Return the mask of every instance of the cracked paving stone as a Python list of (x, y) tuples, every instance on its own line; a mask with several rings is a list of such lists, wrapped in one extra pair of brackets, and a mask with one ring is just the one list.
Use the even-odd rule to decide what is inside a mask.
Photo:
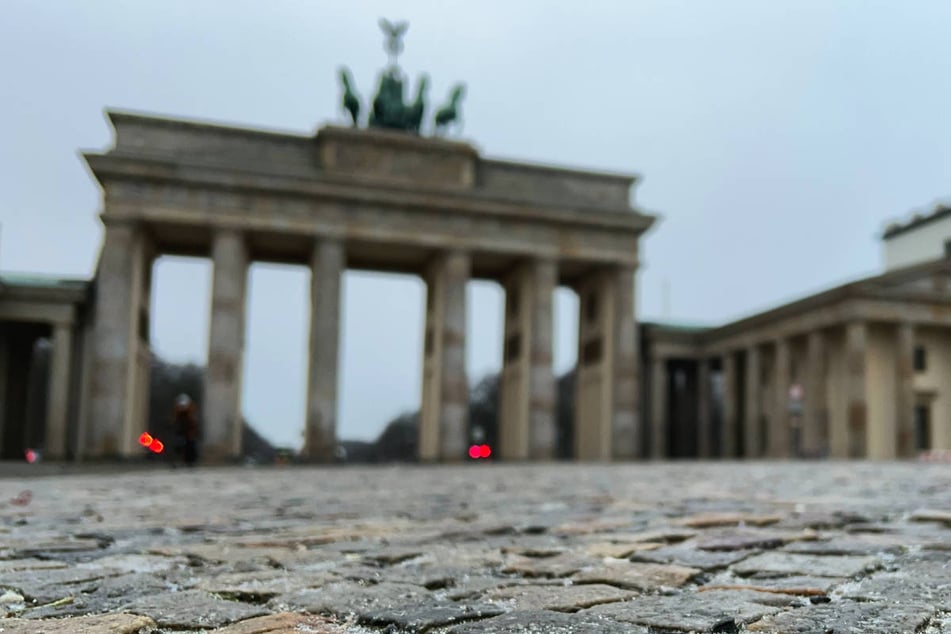
[(936, 557), (926, 555), (915, 558), (909, 558), (895, 562), (897, 570), (878, 572), (857, 582), (844, 586), (841, 590), (842, 597), (862, 601), (903, 602), (921, 602), (930, 604), (943, 611), (951, 612), (951, 561), (942, 553), (936, 553)]
[(142, 596), (149, 596), (169, 591), (169, 584), (162, 580), (146, 573), (134, 573), (98, 580), (94, 589), (87, 593), (73, 595), (73, 600), (67, 603), (34, 608), (22, 615), (26, 618), (37, 619), (75, 615), (102, 613), (117, 609), (131, 599)]
[(156, 627), (156, 623), (150, 618), (138, 615), (128, 614), (112, 614), (97, 616), (81, 616), (45, 621), (40, 631), (36, 621), (17, 619), (0, 619), (0, 631), (4, 634), (36, 634), (40, 632), (44, 634), (137, 634), (150, 632)]
[(582, 611), (581, 615), (602, 615), (621, 621), (666, 631), (707, 633), (714, 632), (735, 632), (740, 625), (751, 623), (767, 615), (772, 614), (789, 604), (793, 597), (747, 591), (712, 591), (708, 592), (661, 596), (642, 596), (626, 602), (606, 604)]
[(701, 550), (685, 545), (676, 545), (645, 551), (634, 552), (629, 559), (633, 561), (667, 564), (675, 564), (710, 571), (724, 568), (760, 552), (756, 550), (750, 551), (709, 551)]
[(511, 610), (546, 610), (562, 612), (571, 612), (601, 604), (626, 600), (633, 597), (635, 593), (604, 584), (578, 584), (574, 585), (523, 585), (498, 588), (486, 592), (481, 598), (487, 601), (500, 604)]
[(354, 582), (345, 581), (329, 584), (318, 589), (307, 589), (276, 597), (268, 603), (271, 608), (301, 610), (316, 614), (333, 614), (344, 617), (354, 614), (358, 616), (371, 612), (394, 608), (401, 606), (421, 604), (432, 599), (432, 593), (419, 586), (404, 583), (384, 582), (372, 585), (364, 585)]
[(647, 628), (633, 627), (596, 614), (589, 615), (571, 614), (549, 611), (514, 611), (498, 617), (457, 626), (449, 630), (449, 634), (623, 634), (649, 634)]
[(44, 604), (59, 600), (65, 597), (93, 591), (98, 584), (99, 580), (107, 576), (118, 574), (118, 571), (109, 571), (104, 569), (84, 570), (73, 567), (65, 569), (39, 570), (30, 570), (0, 575), (0, 588), (13, 589), (23, 595), (30, 601), (36, 604)]
[(102, 557), (77, 564), (76, 568), (89, 569), (102, 569), (119, 571), (124, 573), (141, 572), (153, 573), (166, 571), (187, 565), (187, 559), (180, 557), (168, 557), (153, 555), (131, 554), (121, 554)]
[(214, 630), (209, 634), (345, 634), (349, 629), (323, 617), (303, 615), (291, 613), (281, 613), (248, 619)]
[(811, 634), (833, 632), (860, 632), (864, 634), (888, 634), (917, 632), (935, 615), (934, 607), (923, 603), (868, 603), (849, 601), (839, 602), (807, 606), (768, 616), (748, 626), (748, 632), (782, 632), (786, 634)]
[(577, 583), (589, 583), (606, 584), (628, 589), (645, 590), (682, 586), (702, 572), (698, 569), (675, 565), (631, 562), (624, 560), (610, 560), (606, 563), (581, 570), (572, 576), (572, 580)]
[(256, 616), (265, 615), (267, 611), (258, 606), (222, 599), (201, 590), (186, 590), (181, 592), (168, 592), (161, 594), (141, 597), (121, 606), (121, 610), (151, 617), (162, 627), (180, 628), (202, 628), (217, 627)]
[(496, 616), (505, 612), (499, 606), (483, 603), (471, 603), (431, 600), (426, 602), (365, 612), (358, 618), (361, 623), (378, 626), (394, 625), (405, 630), (416, 632), (427, 631), (436, 627), (453, 625), (462, 622)]
[(803, 555), (780, 552), (767, 552), (750, 558), (736, 564), (732, 568), (733, 572), (742, 576), (759, 575), (806, 575), (832, 577), (853, 577), (870, 572), (880, 566), (880, 561), (877, 557), (840, 555), (831, 556)]

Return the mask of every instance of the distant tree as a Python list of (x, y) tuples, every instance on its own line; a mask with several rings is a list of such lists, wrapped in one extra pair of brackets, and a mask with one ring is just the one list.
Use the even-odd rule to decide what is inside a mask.
[(375, 459), (381, 461), (417, 461), (418, 429), (419, 412), (404, 412), (388, 423), (375, 442)]

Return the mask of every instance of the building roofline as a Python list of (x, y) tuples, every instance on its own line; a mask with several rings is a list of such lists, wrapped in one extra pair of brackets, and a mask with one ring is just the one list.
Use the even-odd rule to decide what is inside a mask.
[(904, 223), (897, 222), (889, 225), (882, 234), (882, 239), (886, 241), (920, 227), (941, 219), (948, 217), (951, 213), (951, 206), (946, 206), (942, 204), (938, 204), (929, 214), (914, 214), (910, 220)]

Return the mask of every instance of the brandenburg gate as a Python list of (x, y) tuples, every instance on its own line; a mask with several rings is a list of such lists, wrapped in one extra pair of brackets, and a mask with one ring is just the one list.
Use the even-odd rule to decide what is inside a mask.
[[(312, 135), (283, 134), (109, 111), (115, 141), (108, 151), (84, 155), (101, 188), (104, 237), (95, 278), (91, 340), (86, 360), (89, 377), (83, 456), (129, 456), (141, 453), (136, 441), (147, 417), (151, 270), (154, 259), (162, 254), (210, 257), (213, 263), (209, 345), (203, 404), (203, 453), (208, 462), (240, 456), (242, 370), (248, 267), (254, 260), (305, 265), (311, 269), (311, 308), (304, 455), (315, 460), (331, 460), (336, 444), (341, 277), (347, 268), (417, 274), (427, 283), (419, 448), (421, 461), (463, 460), (467, 450), (466, 285), (470, 279), (496, 279), (506, 292), (498, 452), (503, 460), (553, 459), (555, 450), (555, 382), (552, 369), (553, 291), (560, 285), (571, 287), (580, 297), (575, 442), (576, 458), (590, 460), (629, 459), (639, 456), (639, 363), (634, 311), (638, 240), (655, 219), (632, 208), (629, 197), (637, 177), (540, 166), (484, 158), (468, 143), (420, 135), (412, 104), (403, 109), (405, 125), (393, 124), (394, 101), (387, 101), (387, 82), (402, 84), (393, 65), (384, 76), (367, 128), (358, 127), (350, 83), (344, 78), (354, 127), (324, 126)], [(436, 126), (443, 126), (456, 114), (437, 111)], [(449, 106), (457, 107), (462, 88), (456, 88)]]

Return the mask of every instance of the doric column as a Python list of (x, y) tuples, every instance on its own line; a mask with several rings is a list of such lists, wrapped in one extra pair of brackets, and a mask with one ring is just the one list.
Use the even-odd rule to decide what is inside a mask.
[(220, 229), (215, 232), (212, 243), (213, 277), (208, 360), (204, 388), (203, 453), (209, 461), (219, 461), (239, 458), (241, 451), (241, 433), (242, 429), (241, 396), (245, 326), (246, 292), (248, 268), (248, 256), (244, 236), (236, 230)]
[(762, 410), (761, 389), (761, 353), (757, 345), (752, 345), (746, 349), (744, 430), (744, 456), (749, 459), (755, 459), (761, 457), (762, 450), (761, 429)]
[(640, 395), (639, 390), (639, 344), (635, 319), (635, 269), (631, 267), (618, 267), (612, 273), (611, 280), (614, 295), (611, 339), (613, 348), (611, 356), (612, 389), (612, 458), (620, 460), (633, 460), (641, 455), (641, 436), (639, 416)]
[(556, 263), (546, 260), (536, 260), (519, 265), (505, 280), (506, 299), (504, 345), (500, 392), (499, 453), (502, 458), (510, 460), (539, 459), (555, 458), (556, 442), (554, 419), (555, 399), (555, 386), (552, 365), (552, 316), (553, 295), (557, 280)]
[(459, 461), (466, 457), (468, 413), (468, 389), (465, 364), (466, 318), (466, 286), (470, 276), (470, 258), (467, 253), (455, 251), (437, 255), (429, 265), (426, 277), (427, 289), (426, 327), (424, 340), (423, 391), (419, 430), (419, 453), (422, 460)]
[(896, 404), (897, 452), (897, 457), (913, 457), (915, 453), (914, 409), (915, 405), (914, 378), (914, 370), (915, 326), (909, 322), (903, 322), (897, 325), (896, 366), (897, 392)]
[(711, 396), (710, 363), (708, 359), (701, 357), (697, 362), (697, 452), (699, 458), (709, 458), (711, 454), (712, 435), (711, 424)]
[(630, 267), (613, 267), (600, 270), (587, 276), (579, 284), (579, 344), (575, 422), (575, 444), (577, 458), (584, 460), (632, 459), (639, 454), (637, 341), (634, 317), (634, 269)]
[(73, 345), (72, 338), (72, 324), (57, 324), (53, 326), (51, 354), (49, 369), (49, 380), (45, 437), (45, 454), (51, 461), (66, 458), (68, 406), (72, 361), (71, 357)]
[(775, 343), (773, 382), (774, 399), (772, 414), (769, 419), (767, 443), (768, 455), (773, 458), (785, 458), (790, 456), (791, 438), (789, 420), (789, 392), (791, 383), (790, 350), (788, 339), (780, 338)]
[(845, 345), (846, 373), (845, 379), (847, 403), (847, 416), (848, 458), (865, 458), (867, 451), (867, 414), (866, 369), (867, 327), (862, 320), (847, 324)]
[(668, 395), (669, 382), (666, 359), (662, 357), (656, 357), (651, 360), (651, 376), (650, 380), (651, 398), (651, 446), (650, 457), (656, 460), (661, 460), (667, 457), (668, 429), (668, 414), (669, 410)]
[(737, 397), (737, 383), (736, 356), (734, 352), (728, 351), (723, 354), (721, 364), (723, 378), (722, 383), (723, 388), (720, 439), (720, 457), (727, 458), (735, 458), (737, 454), (737, 420), (738, 416)]
[(105, 234), (95, 277), (94, 324), (90, 365), (91, 379), (88, 385), (89, 422), (86, 441), (86, 452), (90, 457), (129, 456), (140, 452), (136, 439), (148, 422), (140, 419), (143, 396), (139, 392), (143, 383), (141, 358), (148, 353), (148, 286), (151, 258), (143, 232), (135, 225), (110, 223), (105, 226)]
[(828, 438), (824, 438), (823, 421), (826, 416), (826, 384), (824, 336), (822, 331), (816, 330), (808, 333), (806, 356), (804, 384), (804, 403), (802, 429), (802, 449), (806, 456), (815, 456), (823, 454), (827, 447)]
[(304, 449), (303, 453), (307, 458), (325, 461), (333, 459), (336, 446), (336, 431), (341, 285), (341, 277), (345, 268), (345, 251), (342, 242), (337, 239), (321, 239), (315, 244), (311, 260), (311, 302), (309, 344), (307, 408)]

